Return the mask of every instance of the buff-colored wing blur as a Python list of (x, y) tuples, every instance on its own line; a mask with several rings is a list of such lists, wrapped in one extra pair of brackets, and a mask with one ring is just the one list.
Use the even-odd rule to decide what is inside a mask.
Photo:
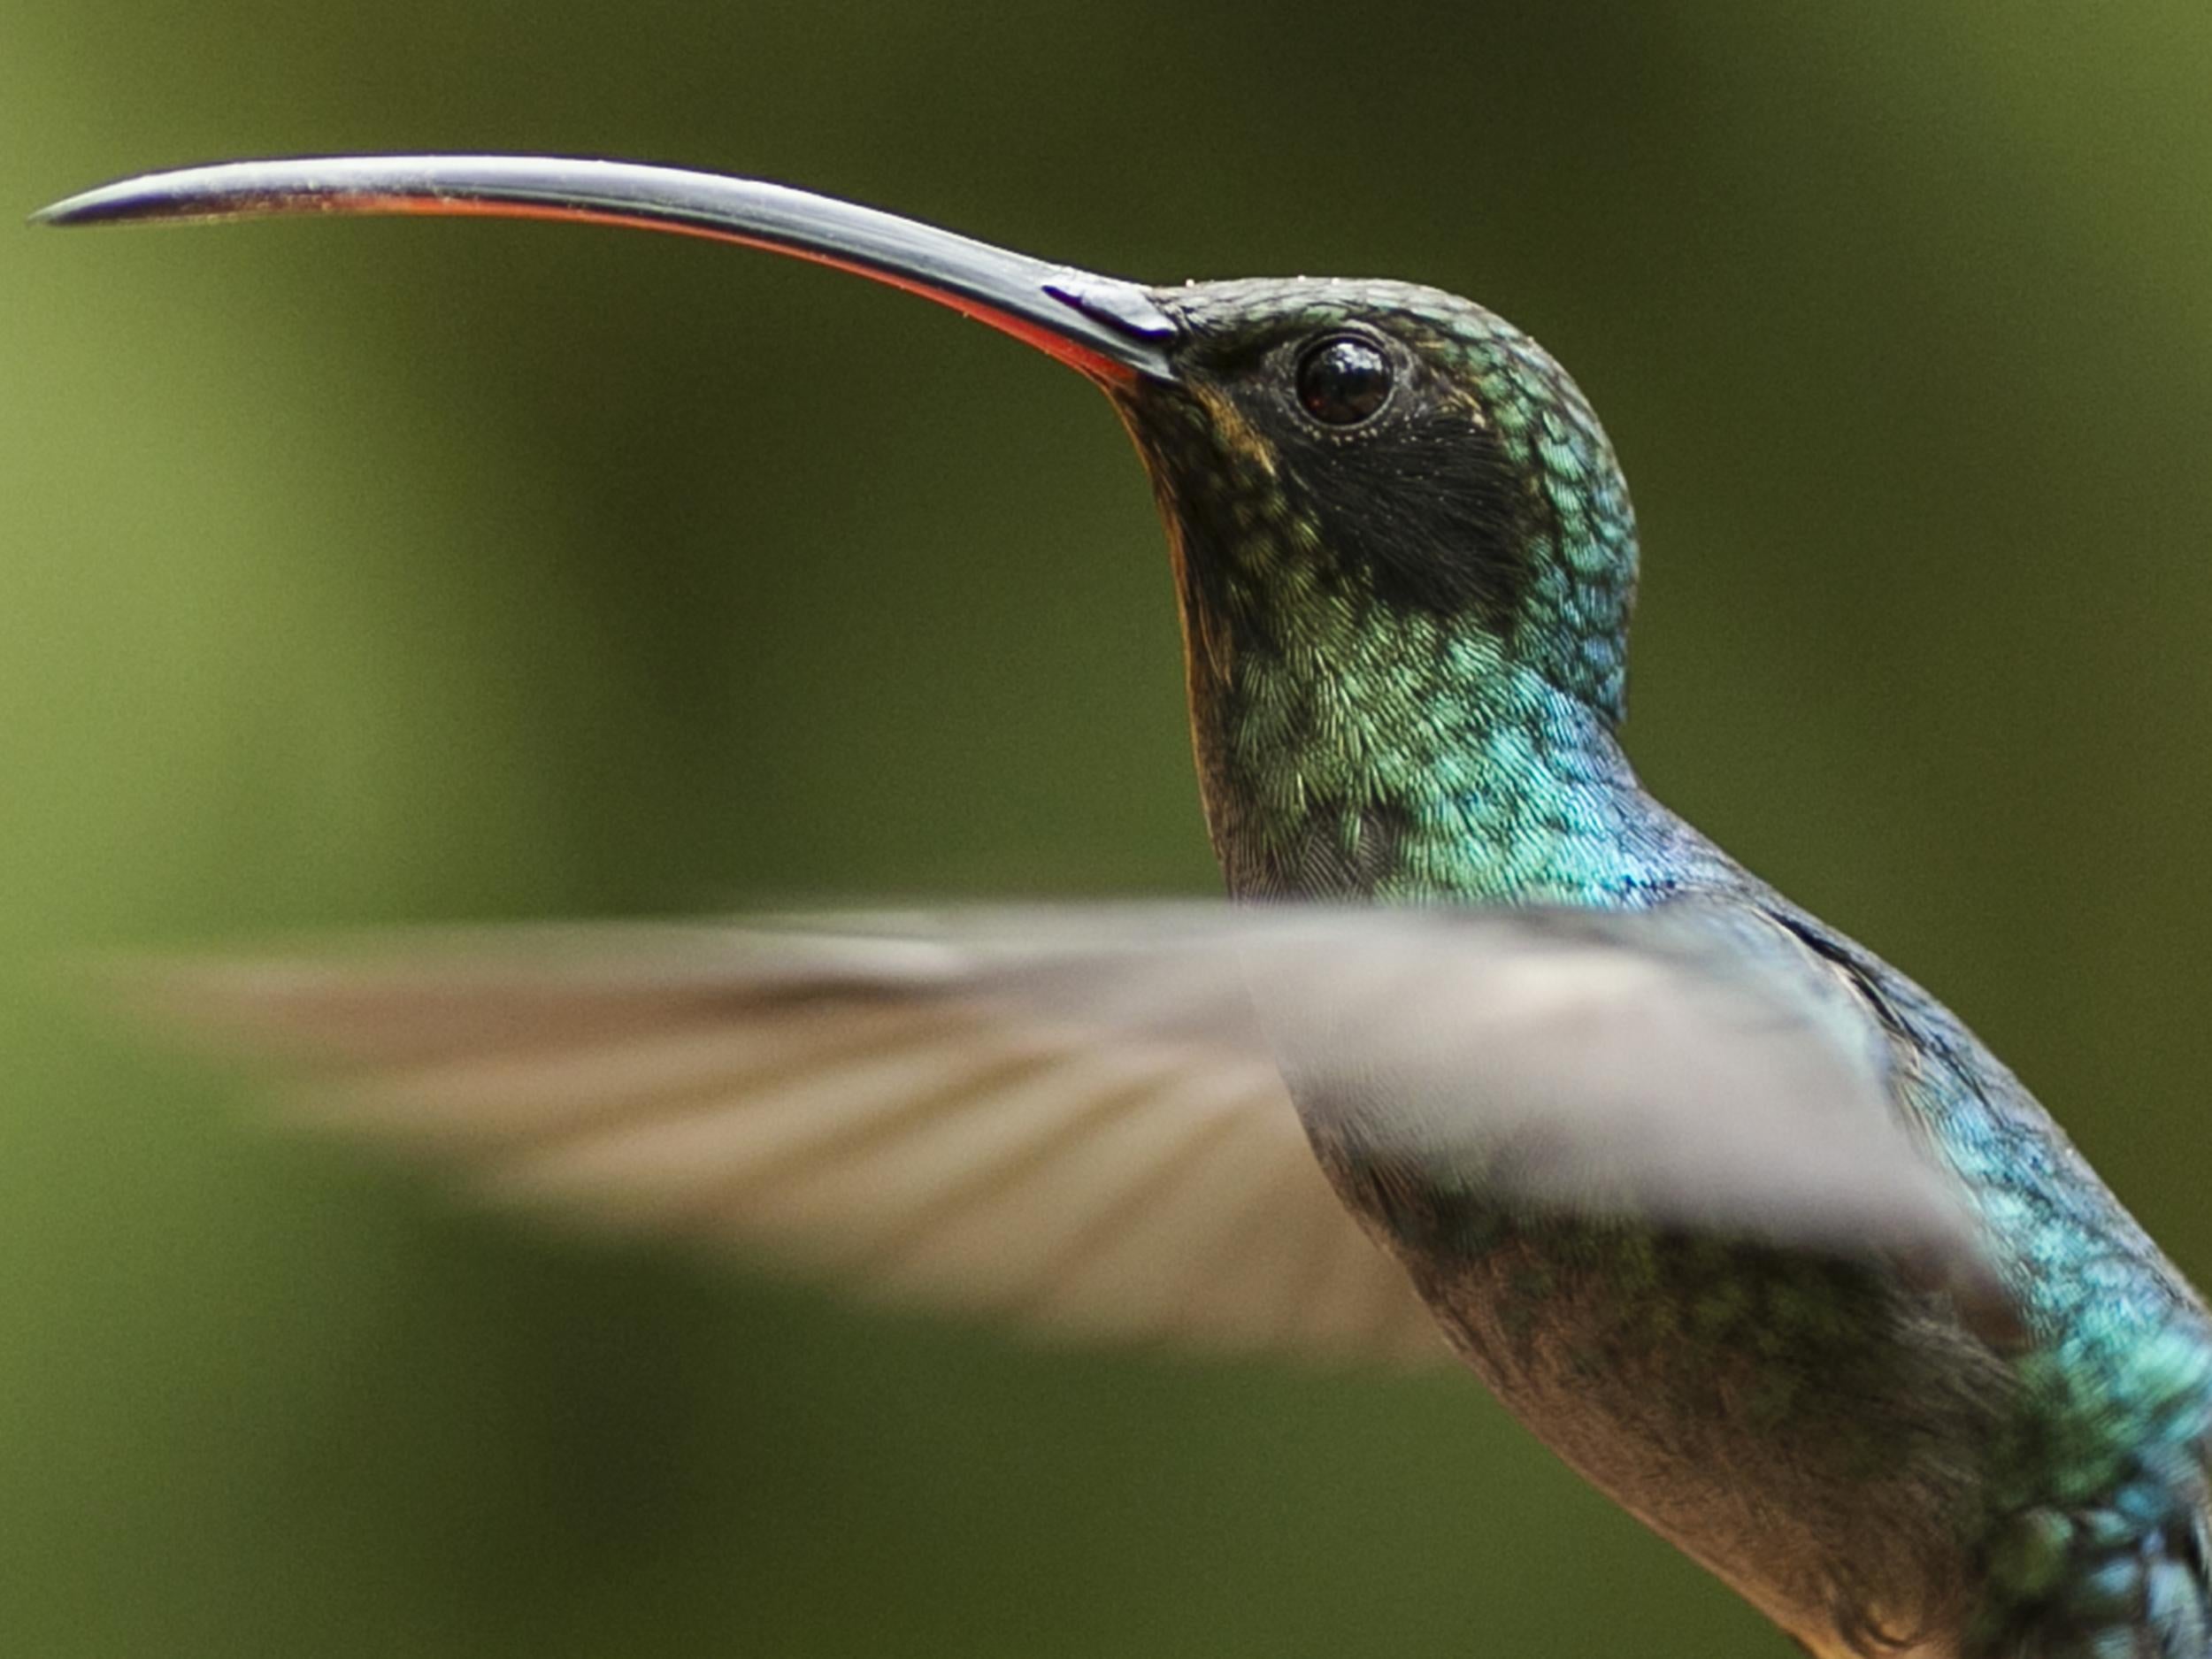
[(312, 1118), (456, 1166), (493, 1199), (626, 1230), (731, 1242), (889, 1300), (994, 1317), (1076, 1338), (1407, 1362), (1448, 1356), (1400, 1268), (1346, 1214), (1320, 1171), (1284, 1076), (1286, 1066), (1318, 1136), (1443, 1180), (1486, 1184), (1505, 1200), (1937, 1262), (1945, 1278), (1985, 1286), (1978, 1234), (1952, 1189), (1893, 1120), (1876, 1067), (1820, 1010), (1763, 989), (1728, 931), (1525, 912), (1476, 918), (1313, 910), (1254, 912), (1198, 905), (1091, 905), (983, 910), (754, 924), (515, 930), (352, 954), (172, 964), (142, 977), (159, 1011), (300, 1073)]
[(1449, 1358), (1402, 1271), (1344, 1212), (1317, 1166), (1279, 1072), (1256, 1039), (1064, 1018), (967, 983), (1003, 965), (987, 947), (972, 956), (917, 941), (728, 928), (606, 926), (387, 941), (361, 954), (166, 964), (133, 980), (153, 992), (157, 1010), (234, 1051), (271, 1060), (297, 1082), (298, 1117), (455, 1168), (491, 1200), (611, 1230), (726, 1242), (892, 1302), (1006, 1319), (1067, 1338), (1417, 1363)]

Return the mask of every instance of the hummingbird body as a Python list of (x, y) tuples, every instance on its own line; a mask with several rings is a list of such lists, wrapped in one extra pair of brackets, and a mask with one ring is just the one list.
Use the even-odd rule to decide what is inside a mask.
[[(1335, 1194), (1409, 1279), (1455, 1352), (1568, 1463), (1740, 1593), (1813, 1654), (1956, 1659), (2212, 1659), (2206, 1469), (2212, 1455), (2212, 1326), (2203, 1305), (2011, 1073), (1921, 988), (1752, 876), (1644, 791), (1617, 741), (1639, 545), (1624, 481), (1598, 420), (1563, 370), (1522, 333), (1466, 300), (1402, 283), (1266, 280), (1151, 289), (1041, 264), (869, 211), (748, 181), (606, 164), (439, 157), (237, 165), (125, 182), (49, 211), (58, 222), (300, 211), (501, 212), (652, 225), (780, 249), (926, 293), (1069, 361), (1108, 391), (1149, 470), (1172, 546), (1205, 817), (1232, 896), (1263, 912), (1224, 924), (1240, 1003), (1260, 1003), (1266, 1087), (1166, 1087), (1208, 1124), (1194, 1158), (1234, 1141), (1231, 1108), (1287, 1093)], [(1091, 1272), (1106, 1232), (1050, 1245), (1053, 1207), (1018, 1209), (1018, 1243), (916, 1254), (1153, 1087), (1135, 1062), (1069, 1115), (1034, 1043), (985, 1062), (976, 1008), (1021, 1005), (1128, 1036), (1213, 1041), (1221, 952), (1207, 926), (1075, 916), (1064, 936), (995, 955), (986, 928), (948, 926), (880, 957), (780, 944), (766, 961), (574, 977), (235, 979), (218, 989), (283, 1034), (408, 1067), (408, 1110), (442, 1110), (514, 1184), (671, 1226), (733, 1219), (740, 1114), (726, 1104), (670, 1117), (670, 1079), (692, 1079), (705, 1041), (773, 1017), (774, 1065), (745, 1072), (748, 1224), (759, 1232), (828, 1224), (808, 1248), (834, 1257), (866, 1217), (900, 1217), (873, 1262), (932, 1261), (944, 1295), (1014, 1272), (1017, 1310), (1080, 1306), (1029, 1259)], [(949, 1123), (974, 1143), (993, 1088), (1050, 1118), (1015, 1160), (930, 1186), (887, 1160), (846, 1187), (834, 1159)], [(678, 1032), (614, 1111), (565, 1048), (539, 1070), (515, 1058), (523, 1037), (636, 1036), (648, 1002)], [(865, 1018), (867, 1065), (800, 1102), (787, 1086), (841, 1025)], [(886, 1044), (952, 1007), (964, 1021), (910, 1089), (887, 1082)], [(456, 1047), (455, 1022), (472, 1010), (507, 1023), (490, 1071)], [(1145, 1260), (1150, 1279), (1221, 1281), (1179, 1245)], [(1814, 1071), (1723, 1076), (1770, 1041)], [(1603, 1133), (1656, 1123), (1664, 1131), (1608, 1163)], [(1447, 913), (1422, 927), (1317, 905)], [(1798, 1200), (1763, 1198), (1763, 1159)], [(1362, 1000), (1375, 963), (1409, 964)], [(1970, 1255), (1986, 1272), (1979, 1294), (1955, 1270)], [(1903, 1152), (1847, 1152), (1878, 1130)], [(525, 1094), (569, 1102), (517, 1117)]]
[[(1611, 448), (1574, 384), (1535, 343), (1467, 301), (1404, 285), (1237, 282), (1163, 296), (1215, 379), (1194, 395), (1143, 385), (1117, 398), (1155, 478), (1177, 559), (1199, 766), (1212, 840), (1236, 897), (1702, 910), (1761, 934), (1765, 972), (1842, 1000), (1885, 1061), (1898, 1109), (1969, 1190), (2022, 1302), (2023, 1329), (1993, 1345), (1910, 1278), (1763, 1247), (1522, 1214), (1472, 1185), (1404, 1175), (1319, 1133), (1316, 1148), (1344, 1202), (1402, 1262), (1459, 1352), (1509, 1407), (1578, 1470), (1819, 1653), (2203, 1655), (2207, 1652), (2205, 1435), (2212, 1426), (2212, 1331), (2201, 1304), (2016, 1079), (1924, 990), (1773, 892), (1645, 792), (1616, 741), (1638, 540)], [(1344, 327), (1377, 327), (1409, 346), (1421, 404), (1368, 465), (1418, 505), (1378, 508), (1371, 477), (1333, 490), (1294, 419), (1250, 386), (1255, 349)]]

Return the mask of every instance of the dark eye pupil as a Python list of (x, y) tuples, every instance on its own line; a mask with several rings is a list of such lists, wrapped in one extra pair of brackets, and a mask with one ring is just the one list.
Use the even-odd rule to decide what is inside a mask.
[(1386, 353), (1373, 342), (1357, 336), (1341, 335), (1321, 341), (1309, 349), (1299, 361), (1296, 380), (1297, 395), (1303, 408), (1317, 419), (1331, 425), (1349, 426), (1363, 421), (1377, 411), (1388, 396), (1392, 380), (1391, 365)]

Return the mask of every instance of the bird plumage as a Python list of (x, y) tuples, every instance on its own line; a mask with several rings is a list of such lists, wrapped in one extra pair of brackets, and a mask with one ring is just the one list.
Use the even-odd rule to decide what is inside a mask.
[[(1186, 381), (1116, 394), (1153, 473), (1179, 560), (1202, 775), (1217, 849), (1240, 897), (1356, 895), (1393, 903), (1572, 903), (1658, 918), (1696, 910), (1779, 941), (1747, 950), (1766, 982), (1826, 980), (1883, 1055), (1890, 1108), (1967, 1191), (2022, 1314), (2017, 1341), (1988, 1341), (1902, 1276), (1679, 1234), (1628, 1240), (1559, 1215), (1502, 1215), (1489, 1194), (1424, 1186), (1410, 1192), (1333, 1167), (1346, 1201), (1386, 1236), (1473, 1367), (1567, 1459), (1819, 1651), (2047, 1655), (2203, 1653), (2206, 1431), (2212, 1426), (2212, 1336), (2202, 1306), (2016, 1080), (1926, 993), (1755, 879), (1645, 792), (1615, 740), (1638, 542), (1617, 463), (1585, 398), (1540, 347), (1470, 302), (1404, 284), (1240, 283), (1164, 300), (1196, 341)], [(1399, 365), (1394, 399), (1347, 433), (1301, 416), (1294, 380), (1310, 342), (1344, 330), (1375, 339)], [(1459, 448), (1458, 472), (1439, 476), (1434, 434)], [(2043, 1564), (2024, 1574), (2010, 1564), (2026, 1537)], [(2113, 1520), (2124, 1496), (2144, 1517), (2131, 1529)], [(1315, 484), (1362, 466), (1363, 488)]]
[(1427, 1322), (1562, 1456), (1821, 1655), (1909, 1653), (1931, 1659), (2207, 1659), (2212, 1326), (2202, 1303), (2013, 1076), (1927, 993), (1761, 882), (1644, 791), (1618, 742), (1638, 550), (1625, 482), (1596, 417), (1564, 371), (1522, 332), (1463, 299), (1402, 283), (1266, 280), (1151, 289), (1057, 268), (780, 187), (615, 164), (438, 157), (222, 166), (108, 187), (50, 211), (58, 222), (288, 211), (519, 211), (656, 225), (798, 251), (935, 296), (1071, 362), (1110, 395), (1150, 472), (1174, 552), (1201, 792), (1234, 909), (1080, 907), (488, 943), (427, 961), (229, 964), (153, 977), (156, 1001), (337, 1079), (338, 1121), (438, 1151), (501, 1195), (665, 1230), (744, 1238), (895, 1294), (1095, 1334), (1330, 1353), (1434, 1354)]

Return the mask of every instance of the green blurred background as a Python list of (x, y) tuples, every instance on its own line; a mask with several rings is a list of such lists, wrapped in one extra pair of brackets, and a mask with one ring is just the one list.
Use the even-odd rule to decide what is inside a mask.
[[(987, 1333), (880, 1317), (655, 1250), (603, 1251), (510, 1230), (375, 1164), (257, 1134), (240, 1087), (131, 1041), (62, 989), (56, 965), (90, 948), (418, 919), (691, 910), (757, 895), (1208, 890), (1164, 561), (1147, 488), (1105, 407), (1082, 383), (975, 326), (818, 270), (687, 241), (538, 226), (378, 223), (66, 236), (0, 229), (0, 1647), (33, 1655), (1779, 1655), (1784, 1645), (1711, 1584), (1564, 1475), (1470, 1384), (1035, 1352)], [(2029, 1078), (2187, 1268), (2212, 1274), (2203, 1141), (2212, 592), (2212, 12), (2187, 3), (1511, 5), (768, 4), (251, 5), (27, 0), (0, 14), (0, 206), (11, 213), (123, 172), (242, 154), (465, 147), (611, 154), (759, 173), (879, 203), (1048, 256), (1155, 278), (1302, 271), (1418, 277), (1480, 296), (1550, 343), (1603, 410), (1639, 495), (1647, 548), (1632, 743), (1656, 788), (1765, 873), (1937, 987)]]

